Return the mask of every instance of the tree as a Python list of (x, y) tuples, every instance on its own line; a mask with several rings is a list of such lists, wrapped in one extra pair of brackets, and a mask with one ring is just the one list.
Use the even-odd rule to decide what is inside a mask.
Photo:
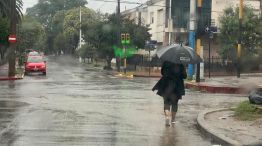
[(54, 41), (54, 48), (55, 54), (60, 55), (62, 51), (63, 52), (64, 52), (68, 45), (64, 35), (61, 31), (56, 37)]
[(95, 54), (95, 50), (94, 47), (90, 44), (85, 44), (83, 45), (82, 46), (78, 51), (78, 55), (82, 58), (84, 58), (84, 62), (85, 62), (85, 58), (91, 58), (92, 61)]
[(105, 59), (107, 63), (107, 66), (104, 68), (111, 69), (111, 61), (114, 56), (114, 52), (113, 47), (117, 42), (117, 37), (116, 39), (117, 33), (117, 27), (116, 22), (112, 21), (115, 19), (111, 19), (114, 17), (109, 18), (105, 20), (101, 20), (84, 27), (83, 28), (84, 38), (86, 42), (91, 44), (95, 47), (97, 51), (96, 51), (99, 57)]
[[(23, 5), (22, 0), (1, 0), (0, 3), (0, 18), (7, 18), (9, 21), (9, 34), (15, 34), (16, 30), (16, 24), (21, 20), (22, 14), (21, 10)], [(16, 44), (9, 44), (9, 48), (6, 57), (2, 58), (1, 57), (0, 64), (3, 64), (9, 61), (9, 76), (14, 76), (15, 74), (15, 53), (14, 51), (16, 46), (14, 45)], [(6, 46), (4, 49), (2, 45), (1, 53), (2, 57), (3, 57), (3, 52), (5, 52), (6, 48)], [(7, 29), (6, 27), (5, 29)]]
[[(79, 18), (80, 20), (79, 13), (79, 8), (75, 8), (66, 12), (64, 20), (63, 29), (63, 33), (67, 41), (70, 45), (65, 52), (67, 54), (74, 54), (79, 42), (79, 35), (80, 23)], [(87, 26), (95, 22), (97, 18), (96, 13), (92, 10), (88, 8), (81, 8), (82, 14), (82, 26), (85, 27), (89, 27)]]
[[(53, 50), (54, 44), (54, 40), (59, 32), (56, 31), (60, 31), (63, 29), (62, 25), (54, 25), (53, 20), (54, 19), (61, 24), (63, 24), (63, 22), (65, 11), (75, 8), (79, 8), (80, 6), (85, 7), (88, 1), (84, 0), (41, 0), (35, 5), (31, 8), (27, 8), (27, 14), (31, 17), (39, 21), (43, 26), (47, 35), (46, 42), (46, 53), (51, 53), (55, 50)], [(60, 22), (58, 16), (61, 16)]]
[[(9, 0), (1, 0), (0, 3), (0, 17), (3, 17), (12, 18), (10, 17), (11, 15), (10, 11), (11, 7), (11, 1)], [(16, 18), (17, 20), (21, 20), (21, 18), (23, 15), (21, 9), (22, 11), (23, 4), (22, 0), (16, 0)]]
[[(117, 18), (115, 14), (111, 14), (113, 15), (105, 16), (99, 16), (100, 20), (93, 23), (88, 26), (83, 27), (84, 37), (85, 41), (91, 44), (95, 47), (97, 51), (96, 51), (99, 57), (105, 59), (107, 63), (106, 69), (111, 69), (111, 59), (115, 57), (114, 54), (114, 46), (117, 46), (118, 42), (117, 34), (118, 30), (119, 28), (121, 31), (122, 32), (129, 33), (131, 37), (131, 42), (130, 46), (135, 46), (135, 48), (143, 48), (145, 44), (145, 40), (149, 40), (150, 36), (148, 32), (148, 28), (135, 24), (134, 21), (129, 20), (127, 19), (121, 18), (122, 22), (122, 24), (121, 28), (117, 27)], [(123, 46), (118, 46), (119, 49)]]
[(18, 50), (21, 54), (23, 52), (27, 49), (32, 49), (40, 51), (43, 51), (45, 40), (45, 33), (43, 28), (41, 24), (37, 21), (27, 16), (25, 16), (22, 21), (22, 23), (18, 31)]
[[(235, 61), (236, 61), (236, 47), (238, 39), (239, 25), (238, 12), (239, 8), (228, 8), (224, 10), (224, 14), (220, 17), (221, 28), (221, 32), (219, 36), (221, 44), (221, 49), (219, 53), (225, 59), (229, 59)], [(261, 49), (261, 44), (262, 38), (261, 29), (257, 29), (257, 28), (261, 28), (261, 17), (255, 15), (253, 9), (245, 6), (244, 11), (243, 26), (241, 35), (242, 39), (242, 47), (243, 45), (242, 54), (242, 60), (245, 60), (245, 58), (249, 58), (256, 54), (259, 48)]]
[(0, 62), (4, 59), (4, 55), (7, 49), (8, 43), (7, 39), (9, 34), (9, 20), (6, 18), (1, 18), (0, 21)]

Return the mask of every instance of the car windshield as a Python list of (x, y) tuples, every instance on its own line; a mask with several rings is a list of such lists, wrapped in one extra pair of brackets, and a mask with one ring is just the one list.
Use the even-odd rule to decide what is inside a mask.
[(30, 51), (29, 56), (38, 56), (41, 55), (37, 52), (31, 52)]
[(29, 57), (27, 61), (27, 62), (32, 63), (37, 63), (44, 62), (43, 58), (41, 57)]

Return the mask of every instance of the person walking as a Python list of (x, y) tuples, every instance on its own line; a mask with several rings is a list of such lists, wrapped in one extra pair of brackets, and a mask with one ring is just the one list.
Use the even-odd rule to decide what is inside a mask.
[(178, 108), (178, 101), (183, 98), (181, 97), (185, 94), (184, 81), (187, 77), (187, 75), (186, 70), (183, 64), (177, 64), (166, 61), (162, 64), (161, 72), (162, 76), (161, 78), (152, 89), (153, 91), (158, 90), (157, 94), (163, 97), (164, 103), (164, 110), (166, 121), (166, 125), (169, 126), (172, 124), (175, 124), (175, 119)]

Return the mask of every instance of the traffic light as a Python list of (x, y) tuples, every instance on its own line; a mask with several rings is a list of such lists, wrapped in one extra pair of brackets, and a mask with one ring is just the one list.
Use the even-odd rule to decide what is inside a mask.
[(125, 42), (126, 38), (125, 40), (126, 36), (125, 38), (126, 34), (121, 34), (121, 44), (125, 44), (126, 40)]
[(130, 44), (130, 34), (128, 33), (122, 33), (121, 36), (121, 43), (122, 45), (126, 45)]
[(127, 32), (126, 35), (126, 44), (130, 44), (130, 36)]

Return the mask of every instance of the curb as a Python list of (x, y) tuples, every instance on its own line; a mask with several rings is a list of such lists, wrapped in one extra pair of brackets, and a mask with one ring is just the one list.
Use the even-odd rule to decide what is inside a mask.
[(24, 78), (20, 77), (17, 77), (13, 76), (15, 77), (0, 77), (0, 81), (14, 80), (19, 80)]
[(161, 78), (161, 76), (155, 75), (149, 75), (151, 76), (147, 75), (139, 75), (135, 74), (132, 76), (136, 77), (147, 78)]
[(14, 76), (12, 77), (0, 77), (0, 81), (6, 81), (11, 80), (12, 81), (16, 80), (20, 80), (24, 78), (24, 72), (21, 76), (21, 77)]
[[(246, 90), (240, 87), (221, 86), (207, 85), (199, 83), (197, 83), (185, 82), (185, 87), (188, 89), (194, 89), (205, 92), (212, 93), (216, 93), (233, 94), (247, 94), (251, 91), (250, 90)], [(262, 90), (262, 87), (257, 86), (259, 87), (255, 88), (258, 90)]]
[(197, 119), (197, 125), (200, 131), (209, 138), (213, 141), (218, 143), (224, 146), (240, 146), (242, 145), (238, 142), (227, 137), (222, 134), (217, 132), (212, 128), (211, 127), (206, 121), (205, 123), (205, 115), (208, 114), (215, 112), (227, 110), (229, 109), (219, 109), (217, 110), (209, 110), (202, 112), (199, 113)]
[(240, 87), (232, 87), (226, 86), (228, 87), (224, 86), (225, 87), (220, 86), (204, 85), (200, 83), (194, 83), (186, 82), (185, 85), (186, 88), (189, 89), (197, 89), (197, 90), (206, 92), (211, 93), (217, 93), (234, 94), (238, 94), (249, 93), (244, 91), (243, 90), (242, 92)]
[(123, 78), (128, 79), (133, 79), (134, 77), (134, 76), (132, 73), (131, 75), (123, 74), (113, 71), (112, 71), (110, 72), (109, 73), (109, 74), (115, 77)]
[(211, 139), (212, 142), (215, 142), (220, 144), (224, 146), (261, 146), (262, 144), (262, 143), (252, 143), (245, 145), (241, 144), (238, 142), (222, 134), (217, 132), (206, 122), (205, 121), (205, 115), (216, 112), (230, 110), (227, 108), (228, 109), (224, 108), (223, 109), (211, 110), (207, 110), (199, 113), (197, 117), (197, 125), (200, 131), (206, 136)]

